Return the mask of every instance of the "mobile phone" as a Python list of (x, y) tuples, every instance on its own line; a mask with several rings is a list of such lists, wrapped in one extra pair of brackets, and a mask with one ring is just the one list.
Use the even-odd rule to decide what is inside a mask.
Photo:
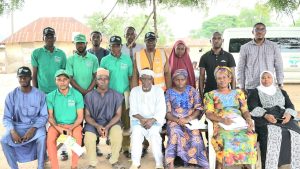
[(63, 130), (63, 134), (66, 135), (67, 135), (67, 131), (65, 130)]
[(276, 118), (277, 122), (278, 123), (282, 123), (285, 118)]

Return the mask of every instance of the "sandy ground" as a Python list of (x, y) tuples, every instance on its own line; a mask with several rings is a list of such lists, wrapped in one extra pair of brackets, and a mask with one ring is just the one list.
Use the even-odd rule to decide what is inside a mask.
[[(15, 74), (0, 74), (0, 80), (1, 84), (0, 91), (0, 118), (2, 119), (3, 115), (3, 111), (5, 98), (8, 93), (16, 87), (18, 86), (17, 78)], [(295, 104), (296, 110), (300, 111), (300, 84), (290, 84), (283, 87), (288, 93), (293, 103)], [(111, 167), (105, 157), (110, 151), (109, 146), (104, 145), (104, 140), (101, 140), (100, 148), (104, 154), (104, 156), (98, 158), (99, 162), (98, 169), (110, 169)], [(154, 159), (150, 150), (148, 154), (142, 159), (141, 164), (141, 169), (150, 169), (155, 167)], [(37, 161), (27, 163), (19, 164), (19, 169), (33, 169), (37, 168)], [(0, 161), (1, 169), (9, 169), (9, 168), (1, 148), (0, 149)], [(88, 165), (85, 154), (79, 159), (79, 169), (84, 169)], [(131, 163), (130, 160), (123, 156), (123, 154), (120, 154), (120, 160), (122, 164), (129, 168)], [(69, 160), (65, 162), (60, 162), (60, 169), (66, 169), (70, 168), (71, 161)], [(4, 131), (4, 129), (2, 124), (2, 120), (0, 120), (0, 138)], [(48, 161), (45, 166), (45, 169), (49, 169), (51, 167)], [(182, 167), (177, 169), (183, 169)]]

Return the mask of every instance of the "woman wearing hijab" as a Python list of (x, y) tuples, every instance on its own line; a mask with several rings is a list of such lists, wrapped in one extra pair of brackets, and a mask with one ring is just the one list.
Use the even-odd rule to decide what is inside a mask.
[[(205, 94), (204, 103), (204, 108), (207, 118), (213, 122), (213, 128), (214, 133), (211, 142), (213, 146), (216, 153), (217, 163), (217, 169), (223, 169), (224, 167), (236, 165), (242, 165), (243, 168), (248, 168), (250, 167), (245, 165), (255, 164), (257, 159), (256, 146), (256, 140), (257, 136), (253, 131), (253, 124), (247, 105), (244, 93), (240, 90), (233, 90), (229, 88), (233, 76), (230, 68), (222, 66), (215, 69), (214, 74), (217, 84), (217, 89), (212, 91)], [(243, 122), (245, 123), (237, 128), (224, 129), (230, 126), (234, 123), (238, 118), (238, 122)]]
[(205, 169), (209, 168), (208, 160), (206, 156), (206, 152), (202, 137), (199, 130), (191, 130), (185, 126), (192, 120), (198, 118), (203, 115), (202, 110), (201, 100), (198, 93), (195, 88), (186, 84), (188, 76), (188, 72), (183, 69), (177, 69), (173, 74), (172, 79), (174, 84), (173, 88), (168, 89), (166, 93), (167, 115), (166, 114), (167, 122), (167, 130), (168, 140), (167, 147), (165, 153), (165, 158), (166, 164), (168, 169), (174, 169), (174, 160), (176, 156), (180, 157), (184, 161), (185, 165), (192, 164), (198, 166), (200, 166)]
[(255, 121), (255, 129), (258, 134), (258, 140), (260, 144), (262, 167), (264, 169), (290, 168), (293, 169), (300, 168), (300, 129), (296, 122), (292, 119), (297, 116), (297, 112), (294, 110), (294, 106), (289, 98), (288, 94), (283, 90), (274, 85), (275, 80), (272, 72), (268, 71), (263, 71), (260, 76), (260, 85), (254, 91), (249, 93), (248, 101), (249, 109), (253, 118)]
[[(173, 75), (176, 70), (179, 69), (185, 69), (188, 73), (187, 81), (187, 85), (189, 85), (195, 88), (196, 87), (195, 82), (195, 76), (193, 66), (188, 53), (188, 48), (185, 43), (181, 40), (178, 40), (174, 45), (172, 49), (172, 51), (169, 58), (169, 62), (171, 70), (171, 75)], [(174, 83), (173, 84), (174, 86)]]

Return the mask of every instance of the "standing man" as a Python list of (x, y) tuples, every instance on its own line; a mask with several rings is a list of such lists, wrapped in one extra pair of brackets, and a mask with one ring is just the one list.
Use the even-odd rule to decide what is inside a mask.
[[(58, 88), (47, 95), (47, 103), (49, 116), (49, 120), (50, 126), (48, 130), (47, 144), (47, 148), (52, 169), (58, 169), (59, 167), (57, 157), (57, 143), (56, 141), (59, 136), (65, 132), (69, 135), (76, 139), (77, 144), (81, 145), (82, 139), (82, 129), (81, 124), (83, 120), (83, 112), (84, 104), (82, 95), (78, 91), (73, 88), (69, 87), (70, 82), (70, 78), (65, 70), (61, 69), (56, 72), (55, 77), (55, 81)], [(78, 159), (79, 158), (77, 154), (73, 152), (72, 155), (72, 169), (77, 169)]]
[(163, 169), (163, 156), (161, 146), (162, 148), (162, 139), (160, 133), (162, 127), (165, 123), (166, 107), (164, 92), (161, 88), (157, 86), (153, 86), (153, 81), (154, 71), (147, 69), (141, 70), (140, 79), (142, 82), (142, 86), (135, 87), (131, 90), (130, 101), (130, 115), (132, 127), (131, 130), (131, 145), (135, 145), (131, 147), (132, 167), (131, 165), (130, 169), (138, 169), (140, 166), (140, 159), (141, 159), (144, 137), (151, 142), (152, 149), (156, 164), (156, 169), (160, 168)]
[(86, 121), (84, 129), (85, 133), (85, 137), (84, 140), (87, 152), (87, 156), (89, 163), (89, 169), (96, 168), (98, 162), (96, 156), (95, 149), (96, 147), (95, 142), (98, 137), (109, 138), (111, 143), (111, 151), (112, 153), (109, 162), (112, 164), (113, 168), (121, 169), (122, 165), (118, 161), (122, 143), (122, 131), (120, 121), (122, 112), (122, 108), (123, 96), (119, 93), (113, 90), (108, 88), (110, 81), (110, 72), (107, 70), (102, 68), (98, 68), (95, 80), (97, 84), (97, 88), (88, 93), (85, 97), (85, 121)]
[[(127, 131), (128, 130), (130, 129), (130, 122), (129, 113), (128, 108), (129, 110), (128, 102), (129, 98), (130, 82), (132, 75), (132, 71), (133, 67), (131, 59), (126, 55), (121, 52), (122, 42), (122, 41), (121, 37), (117, 36), (112, 36), (110, 39), (110, 45), (111, 53), (104, 58), (102, 60), (100, 66), (101, 67), (108, 70), (110, 73), (110, 79), (109, 88), (114, 90), (118, 92), (123, 95), (125, 97), (122, 108), (122, 115), (121, 119), (123, 124), (123, 129)], [(130, 137), (128, 136), (124, 136), (122, 146), (123, 152), (129, 159), (130, 157), (129, 149), (130, 147)]]
[(94, 54), (98, 59), (98, 63), (100, 66), (101, 59), (110, 53), (109, 52), (109, 51), (101, 47), (100, 45), (102, 41), (102, 34), (98, 31), (93, 31), (90, 35), (90, 39), (92, 43), (93, 47), (87, 50), (90, 53)]
[(30, 83), (32, 79), (32, 75), (31, 70), (27, 67), (20, 67), (17, 71), (18, 80), (20, 85), (7, 95), (5, 102), (4, 114), (3, 119), (3, 124), (6, 130), (1, 140), (2, 149), (9, 165), (11, 169), (18, 169), (18, 165), (17, 162), (24, 163), (38, 159), (38, 169), (43, 169), (44, 165), (46, 150), (46, 129), (45, 127), (48, 117), (45, 94), (36, 88), (31, 86)]
[(85, 35), (81, 34), (79, 34), (75, 36), (74, 41), (76, 47), (76, 51), (74, 55), (69, 58), (68, 57), (67, 66), (67, 71), (70, 76), (70, 82), (73, 87), (80, 92), (83, 96), (85, 95), (94, 88), (95, 84), (94, 77), (95, 79), (95, 72), (97, 71), (98, 65), (98, 60), (96, 56), (86, 51), (87, 43)]
[(33, 77), (32, 80), (33, 86), (39, 89), (45, 93), (47, 94), (51, 92), (57, 88), (53, 79), (55, 72), (60, 69), (65, 69), (66, 67), (66, 55), (62, 50), (55, 47), (54, 44), (56, 40), (55, 31), (54, 29), (50, 27), (46, 27), (43, 31), (43, 39), (45, 43), (44, 47), (39, 48), (34, 50), (31, 56), (31, 61), (33, 73)]
[[(233, 79), (230, 85), (231, 85), (232, 90), (236, 88), (235, 75), (235, 68), (236, 64), (232, 54), (231, 54), (227, 52), (222, 49), (222, 45), (223, 41), (222, 34), (218, 32), (214, 32), (210, 42), (211, 42), (212, 45), (212, 49), (203, 55), (201, 57), (199, 65), (200, 69), (199, 86), (199, 90), (201, 99), (203, 100), (204, 94), (213, 90), (217, 89), (217, 84), (214, 75), (215, 68), (218, 66), (225, 66), (230, 68), (232, 72), (233, 76)], [(205, 73), (206, 75), (206, 80), (205, 77)]]
[(276, 72), (276, 77), (278, 86), (282, 88), (284, 75), (283, 70), (283, 63), (281, 55), (280, 50), (277, 44), (266, 39), (265, 40), (266, 28), (265, 24), (261, 23), (256, 23), (253, 28), (252, 32), (255, 38), (241, 47), (237, 73), (238, 79), (238, 83), (241, 89), (248, 92), (250, 90), (255, 88), (260, 85), (260, 76), (261, 72), (266, 71), (271, 71), (272, 73)]
[(125, 35), (124, 35), (126, 39), (126, 44), (123, 45), (122, 48), (121, 52), (129, 56), (130, 56), (131, 60), (135, 59), (134, 58), (134, 54), (137, 52), (138, 52), (145, 48), (144, 47), (142, 44), (138, 44), (134, 41), (136, 37), (136, 31), (134, 27), (130, 26), (126, 28), (125, 29)]
[(133, 65), (134, 65), (133, 74), (131, 85), (132, 88), (142, 84), (139, 81), (139, 76), (142, 70), (146, 68), (153, 70), (154, 74), (154, 85), (158, 85), (159, 86), (165, 91), (172, 86), (170, 67), (169, 69), (169, 64), (166, 53), (163, 49), (156, 49), (157, 38), (154, 32), (149, 32), (145, 34), (145, 39), (144, 41), (146, 45), (146, 49), (142, 49), (141, 51), (135, 53), (135, 55)]

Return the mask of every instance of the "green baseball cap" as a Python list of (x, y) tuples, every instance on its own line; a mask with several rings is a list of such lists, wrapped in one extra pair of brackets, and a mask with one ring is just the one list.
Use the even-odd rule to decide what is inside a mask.
[(62, 69), (58, 69), (60, 70), (57, 70), (55, 74), (55, 78), (61, 75), (63, 75), (67, 77), (68, 78), (70, 78), (67, 72), (65, 71), (67, 70)]
[(80, 43), (78, 42), (86, 43), (87, 41), (86, 40), (86, 36), (83, 34), (79, 34), (75, 36), (74, 39), (74, 43)]

